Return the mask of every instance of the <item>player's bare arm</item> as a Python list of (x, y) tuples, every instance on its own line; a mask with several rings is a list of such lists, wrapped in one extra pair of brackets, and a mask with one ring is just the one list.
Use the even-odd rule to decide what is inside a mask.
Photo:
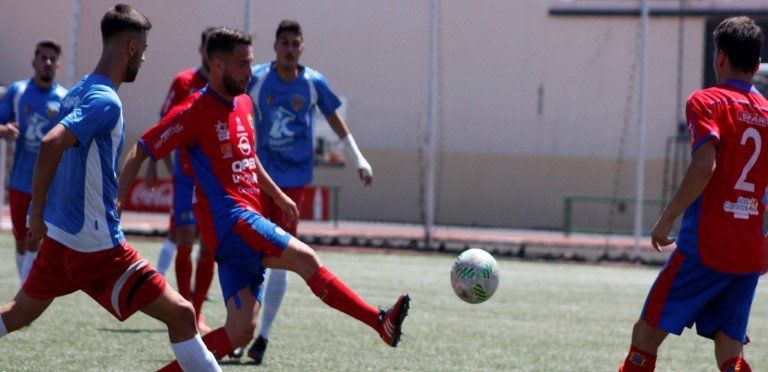
[(359, 176), (366, 186), (372, 185), (373, 177), (372, 167), (362, 154), (355, 141), (345, 122), (337, 112), (335, 112), (326, 117), (326, 118), (331, 128), (344, 143), (350, 156), (354, 159), (358, 170)]
[(284, 213), (290, 216), (291, 221), (296, 221), (299, 217), (299, 212), (295, 202), (282, 191), (274, 182), (264, 169), (258, 157), (254, 157), (256, 163), (258, 183), (261, 191), (264, 192), (271, 197)]
[(41, 141), (33, 175), (32, 194), (32, 198), (30, 206), (29, 229), (28, 241), (38, 242), (46, 234), (46, 227), (43, 221), (43, 210), (49, 189), (64, 152), (68, 149), (76, 145), (78, 141), (74, 134), (61, 124), (56, 124)]
[(142, 147), (135, 144), (127, 155), (119, 176), (118, 183), (118, 191), (117, 210), (120, 215), (126, 198), (129, 187), (138, 173), (142, 164), (148, 156), (147, 152)]
[[(150, 160), (145, 171), (144, 178), (145, 183), (150, 187), (154, 187), (156, 184), (158, 179), (157, 166), (157, 162), (153, 160)], [(169, 174), (173, 174), (173, 164), (170, 156), (166, 156), (163, 160), (163, 162)]]
[(711, 141), (707, 141), (698, 148), (693, 154), (692, 159), (681, 183), (673, 198), (665, 208), (661, 216), (652, 229), (652, 244), (656, 250), (661, 251), (661, 247), (669, 245), (675, 242), (675, 239), (670, 239), (668, 236), (671, 230), (675, 219), (699, 197), (709, 181), (715, 169), (716, 149), (715, 144)]

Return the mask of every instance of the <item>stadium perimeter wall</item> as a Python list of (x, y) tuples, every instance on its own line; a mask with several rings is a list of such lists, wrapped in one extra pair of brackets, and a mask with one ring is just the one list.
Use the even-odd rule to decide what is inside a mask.
[[(612, 195), (618, 154), (626, 153), (618, 195), (634, 196), (636, 96), (627, 98), (636, 88), (632, 77), (636, 72), (638, 19), (634, 17), (553, 17), (548, 14), (550, 7), (563, 2), (494, 0), (481, 2), (442, 1), (440, 23), (441, 139), (437, 223), (448, 224), (543, 228), (558, 228), (563, 218), (563, 197), (570, 194)], [(343, 219), (378, 220), (412, 222), (420, 220), (420, 134), (427, 121), (428, 31), (428, 1), (327, 0), (311, 2), (288, 0), (279, 2), (253, 1), (251, 24), (256, 36), (254, 53), (257, 62), (271, 60), (274, 29), (281, 18), (299, 19), (305, 30), (306, 49), (301, 61), (323, 73), (337, 93), (349, 99), (348, 121), (357, 140), (374, 167), (376, 179), (372, 188), (364, 189), (351, 170), (316, 170), (317, 182), (342, 185), (340, 212)], [(133, 145), (138, 134), (156, 121), (158, 110), (174, 73), (198, 64), (199, 31), (210, 25), (244, 26), (243, 1), (141, 1), (130, 1), (154, 22), (147, 58), (136, 82), (120, 88), (127, 126), (127, 145)], [(647, 198), (660, 197), (665, 139), (675, 133), (679, 107), (676, 101), (678, 18), (657, 17), (650, 19), (647, 117)], [(0, 0), (0, 81), (6, 83), (29, 76), (33, 45), (42, 37), (55, 37), (68, 49), (72, 22), (72, 0)], [(92, 69), (101, 51), (98, 20), (113, 1), (87, 0), (81, 1), (75, 80)], [(685, 18), (682, 89), (684, 97), (703, 85), (705, 18)], [(652, 222), (656, 210), (648, 212), (646, 227)], [(64, 65), (60, 81), (69, 73)], [(72, 51), (65, 50), (64, 63)], [(604, 213), (592, 217), (604, 220)]]

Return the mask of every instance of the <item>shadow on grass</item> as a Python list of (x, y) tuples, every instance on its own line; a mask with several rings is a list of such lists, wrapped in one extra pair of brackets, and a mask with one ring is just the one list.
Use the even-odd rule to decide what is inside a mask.
[(97, 328), (98, 331), (114, 333), (164, 333), (168, 331), (165, 329), (117, 329), (101, 328)]

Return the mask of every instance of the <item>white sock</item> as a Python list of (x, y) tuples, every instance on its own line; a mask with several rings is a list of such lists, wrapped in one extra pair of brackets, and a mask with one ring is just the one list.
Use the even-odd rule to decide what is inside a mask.
[(29, 252), (29, 251), (25, 253), (22, 266), (21, 273), (21, 282), (23, 283), (28, 275), (32, 267), (34, 261), (38, 255), (38, 252)]
[(174, 255), (176, 247), (176, 244), (172, 241), (170, 239), (166, 238), (163, 242), (157, 263), (156, 267), (159, 273), (165, 276), (173, 260)]
[(193, 338), (182, 342), (171, 344), (173, 352), (182, 370), (187, 371), (222, 371), (214, 356), (206, 347), (198, 333)]
[(8, 333), (1, 316), (0, 317), (0, 338), (2, 338), (4, 336)]
[(24, 255), (17, 252), (15, 252), (15, 255), (17, 270), (18, 275), (21, 281), (22, 275), (22, 267), (23, 263)]
[(269, 279), (265, 291), (263, 309), (262, 323), (259, 334), (262, 338), (268, 339), (272, 325), (279, 309), (287, 287), (287, 271), (285, 270), (270, 269)]

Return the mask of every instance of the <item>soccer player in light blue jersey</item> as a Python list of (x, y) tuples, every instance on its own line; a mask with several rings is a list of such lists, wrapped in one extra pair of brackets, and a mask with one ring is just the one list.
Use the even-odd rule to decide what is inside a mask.
[(16, 246), (16, 263), (20, 281), (24, 281), (38, 252), (39, 245), (27, 242), (26, 216), (31, 199), (31, 190), (33, 166), (38, 152), (40, 141), (50, 127), (51, 120), (58, 114), (62, 99), (68, 90), (54, 81), (60, 65), (61, 46), (51, 38), (37, 42), (32, 63), (35, 75), (31, 78), (17, 81), (10, 86), (0, 102), (0, 138), (15, 142), (13, 164), (8, 184), (11, 219)]
[[(139, 310), (166, 324), (173, 352), (184, 369), (198, 371), (221, 371), (216, 360), (206, 348), (197, 332), (193, 306), (165, 283), (165, 279), (127, 243), (120, 225), (117, 202), (117, 169), (124, 142), (123, 106), (117, 92), (122, 83), (134, 82), (144, 58), (151, 23), (146, 17), (128, 5), (118, 4), (108, 10), (101, 21), (103, 51), (94, 71), (74, 86), (62, 101), (60, 112), (52, 122), (53, 126), (41, 141), (32, 182), (32, 199), (29, 210), (29, 241), (42, 241), (39, 256), (34, 262), (27, 278), (13, 300), (0, 308), (0, 337), (26, 326), (40, 316), (56, 298), (78, 291), (85, 292), (118, 320), (123, 321)], [(3, 348), (14, 347), (10, 343)]]
[[(257, 119), (255, 123), (257, 135), (257, 154), (266, 171), (274, 181), (297, 205), (302, 203), (305, 193), (305, 186), (312, 182), (314, 162), (314, 120), (317, 108), (326, 119), (332, 129), (345, 145), (359, 173), (360, 178), (366, 186), (371, 184), (373, 179), (372, 168), (360, 151), (344, 120), (338, 113), (341, 102), (322, 74), (298, 63), (304, 48), (302, 29), (298, 22), (291, 20), (283, 20), (276, 30), (274, 48), (276, 55), (275, 61), (253, 67), (253, 76), (248, 91), (254, 103)], [(271, 328), (286, 290), (287, 274), (286, 270), (270, 269), (269, 279), (265, 293), (263, 318), (259, 334), (248, 354), (257, 364), (261, 363)], [(261, 199), (263, 215), (293, 235), (297, 233), (298, 220), (290, 220), (268, 196)]]

